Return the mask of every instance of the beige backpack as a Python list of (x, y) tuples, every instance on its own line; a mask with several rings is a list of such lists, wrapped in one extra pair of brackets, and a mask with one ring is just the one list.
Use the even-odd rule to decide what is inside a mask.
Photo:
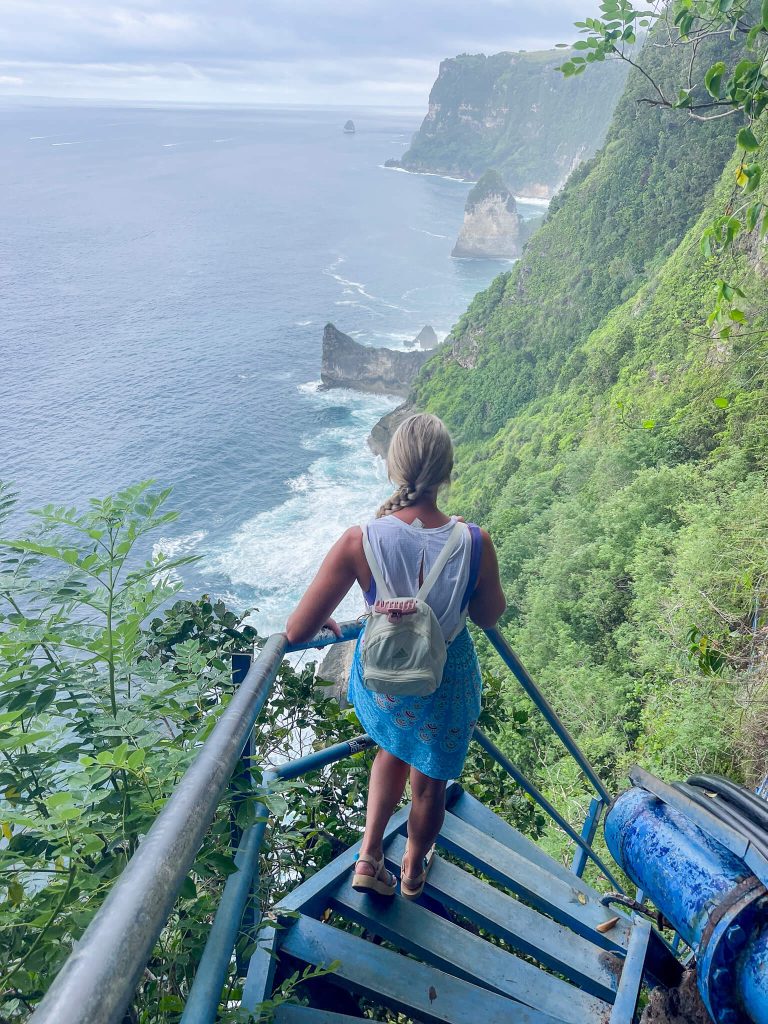
[(364, 686), (372, 691), (397, 696), (423, 696), (432, 694), (440, 684), (447, 656), (447, 646), (438, 619), (426, 600), (444, 567), (461, 542), (465, 524), (457, 521), (443, 548), (415, 597), (400, 598), (390, 595), (368, 538), (367, 529), (363, 528), (363, 545), (366, 558), (376, 585), (376, 600), (366, 626), (361, 646), (361, 656)]

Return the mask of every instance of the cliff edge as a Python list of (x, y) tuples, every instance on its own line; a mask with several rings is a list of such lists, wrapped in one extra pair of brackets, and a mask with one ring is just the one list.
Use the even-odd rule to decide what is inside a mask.
[(443, 61), (430, 94), (428, 111), (408, 150), (399, 159), (387, 160), (387, 165), (417, 172), (430, 172), (477, 180), (489, 167), (498, 169), (516, 196), (552, 198), (575, 167), (592, 156), (601, 146), (626, 77), (626, 68), (622, 61), (607, 61), (594, 67), (589, 74), (566, 80), (557, 68), (567, 59), (568, 51), (557, 49), (543, 52), (504, 52), (492, 55), (466, 54)]

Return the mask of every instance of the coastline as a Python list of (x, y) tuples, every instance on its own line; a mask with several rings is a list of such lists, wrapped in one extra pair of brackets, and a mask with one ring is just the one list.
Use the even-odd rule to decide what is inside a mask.
[[(389, 171), (393, 171), (413, 175), (442, 178), (444, 180), (470, 185), (476, 185), (478, 180), (468, 177), (460, 177), (434, 172), (408, 169), (401, 166), (395, 166), (384, 164), (379, 164), (379, 168)], [(547, 209), (555, 195), (546, 198), (539, 196), (530, 196), (514, 194), (515, 201), (531, 205), (540, 206)]]

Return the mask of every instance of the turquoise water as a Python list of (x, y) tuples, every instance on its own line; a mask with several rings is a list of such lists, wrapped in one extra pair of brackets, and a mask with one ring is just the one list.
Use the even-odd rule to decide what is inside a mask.
[[(258, 606), (257, 624), (264, 630), (278, 629), (327, 548), (346, 525), (366, 519), (387, 490), (382, 465), (364, 445), (370, 426), (397, 400), (342, 391), (318, 392), (322, 328), (330, 320), (365, 344), (399, 346), (428, 322), (444, 336), (474, 295), (506, 266), (492, 261), (454, 261), (450, 257), (468, 189), (467, 183), (385, 170), (384, 159), (402, 154), (421, 117), (411, 112), (34, 106), (0, 107), (0, 356), (0, 405), (4, 423), (0, 475), (15, 484), (25, 508), (51, 501), (75, 503), (150, 476), (174, 488), (172, 504), (182, 515), (161, 541), (164, 550), (201, 554), (201, 563), (184, 571), (185, 591), (219, 594), (236, 606)], [(348, 115), (359, 129), (353, 137), (340, 131)]]

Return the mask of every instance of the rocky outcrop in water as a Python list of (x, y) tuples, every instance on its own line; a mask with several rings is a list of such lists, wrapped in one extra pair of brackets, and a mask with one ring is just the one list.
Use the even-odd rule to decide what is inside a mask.
[(426, 351), (430, 351), (438, 346), (439, 342), (438, 336), (434, 330), (430, 325), (426, 325), (412, 341), (405, 341), (405, 347), (409, 349), (416, 348)]
[(387, 451), (393, 434), (399, 425), (409, 416), (418, 410), (409, 402), (405, 402), (389, 413), (385, 414), (373, 427), (368, 438), (368, 444), (372, 451), (382, 458), (386, 458)]
[(496, 171), (491, 170), (485, 173), (469, 194), (465, 208), (464, 221), (457, 241), (452, 252), (452, 257), (495, 258), (518, 258), (522, 249), (523, 237), (523, 223), (517, 209), (514, 197)]
[(325, 388), (341, 387), (377, 393), (405, 395), (420, 369), (429, 358), (431, 353), (419, 350), (408, 352), (362, 345), (329, 323), (324, 330), (322, 354), (321, 380)]

